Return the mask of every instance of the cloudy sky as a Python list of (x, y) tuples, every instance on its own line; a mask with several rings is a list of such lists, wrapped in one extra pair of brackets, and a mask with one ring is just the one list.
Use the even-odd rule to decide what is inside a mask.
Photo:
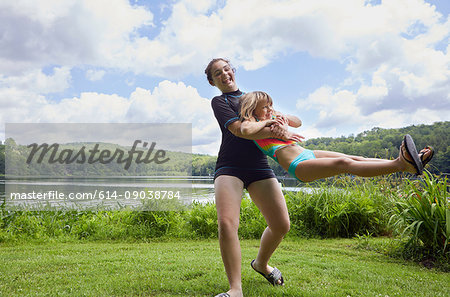
[(384, 1), (356, 0), (231, 0), (227, 1), (193, 0), (160, 1), (122, 0), (63, 0), (17, 1), (0, 0), (0, 139), (5, 140), (5, 123), (193, 123), (193, 152), (217, 155), (221, 132), (211, 111), (210, 100), (220, 92), (208, 84), (203, 71), (211, 57), (227, 57), (235, 67), (238, 86), (244, 91), (261, 90), (268, 92), (274, 99), (276, 109), (299, 116), (304, 124), (297, 132), (309, 138), (356, 134), (374, 127), (392, 128), (450, 120), (450, 0), (388, 0)]

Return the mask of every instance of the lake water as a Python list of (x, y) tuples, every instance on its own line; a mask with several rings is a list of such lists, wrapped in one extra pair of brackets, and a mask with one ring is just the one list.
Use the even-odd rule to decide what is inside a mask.
[[(31, 205), (44, 201), (53, 206), (61, 206), (65, 208), (69, 205), (84, 206), (94, 206), (99, 204), (113, 208), (139, 205), (144, 201), (157, 202), (160, 207), (164, 201), (168, 203), (177, 200), (185, 206), (195, 201), (201, 203), (214, 202), (214, 186), (212, 177), (196, 176), (177, 176), (173, 177), (163, 176), (142, 176), (122, 177), (80, 178), (43, 178), (11, 179), (0, 178), (0, 195), (4, 200), (6, 191), (10, 196), (6, 201), (8, 206)], [(292, 178), (279, 178), (283, 190), (292, 191), (298, 191), (304, 189), (298, 181)], [(162, 207), (171, 208), (173, 203)], [(62, 195), (66, 199), (58, 199)], [(12, 199), (11, 192), (15, 195)], [(71, 193), (73, 198), (68, 198)]]

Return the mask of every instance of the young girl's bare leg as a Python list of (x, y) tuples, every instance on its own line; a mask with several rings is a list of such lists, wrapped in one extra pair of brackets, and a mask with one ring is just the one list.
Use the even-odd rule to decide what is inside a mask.
[(367, 162), (367, 161), (382, 162), (391, 161), (391, 160), (376, 158), (367, 158), (359, 156), (349, 155), (337, 152), (330, 151), (314, 150), (314, 155), (315, 153), (316, 158), (337, 158), (344, 157), (349, 158), (356, 161)]
[[(372, 159), (367, 159), (360, 157), (346, 155), (333, 152), (315, 151), (316, 159), (304, 161), (299, 164), (296, 169), (296, 176), (301, 180), (307, 182), (323, 178), (334, 176), (339, 174), (346, 173), (364, 177), (370, 177), (389, 174), (391, 173), (405, 171), (413, 173), (416, 171), (413, 166), (400, 157), (394, 160)], [(429, 150), (424, 154), (430, 154)]]
[(345, 157), (341, 157), (337, 158), (320, 158), (304, 161), (299, 164), (296, 169), (296, 176), (301, 180), (305, 182), (315, 181), (314, 180), (333, 176), (344, 173), (348, 173), (364, 177), (369, 177), (393, 173), (395, 172), (402, 171), (403, 163), (398, 159), (384, 162), (372, 161), (363, 161), (365, 162), (358, 161)]

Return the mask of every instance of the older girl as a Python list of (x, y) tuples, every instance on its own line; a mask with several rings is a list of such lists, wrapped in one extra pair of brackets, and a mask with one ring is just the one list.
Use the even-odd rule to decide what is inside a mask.
[(269, 166), (266, 157), (254, 144), (252, 140), (278, 136), (284, 139), (295, 139), (300, 140), (296, 134), (280, 129), (276, 135), (269, 127), (261, 127), (257, 132), (242, 134), (241, 129), (240, 112), (240, 104), (243, 94), (238, 88), (235, 79), (235, 70), (226, 59), (218, 58), (211, 61), (205, 70), (209, 83), (219, 89), (222, 94), (213, 98), (211, 104), (222, 133), (222, 141), (218, 155), (214, 179), (215, 197), (218, 218), (219, 240), (222, 258), (230, 287), (228, 292), (217, 295), (222, 297), (229, 296), (242, 296), (241, 277), (241, 253), (238, 234), (240, 208), (244, 187), (248, 190), (251, 198), (263, 215), (268, 225), (262, 235), (260, 246), (256, 259), (251, 262), (252, 268), (261, 274), (273, 285), (283, 285), (284, 281), (280, 271), (268, 265), (269, 259), (290, 227), (289, 215), (281, 189), (273, 172)]

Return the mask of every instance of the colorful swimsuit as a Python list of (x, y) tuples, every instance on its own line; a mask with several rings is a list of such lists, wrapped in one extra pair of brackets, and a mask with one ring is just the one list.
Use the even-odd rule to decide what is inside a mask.
[(276, 156), (276, 151), (280, 149), (289, 145), (296, 145), (297, 142), (293, 141), (285, 141), (280, 139), (274, 138), (266, 138), (268, 139), (264, 139), (254, 140), (255, 143), (262, 152), (266, 155), (272, 158), (277, 162), (278, 162), (278, 160)]
[(299, 163), (303, 161), (314, 159), (316, 158), (313, 151), (308, 149), (304, 149), (301, 154), (300, 154), (293, 160), (289, 166), (288, 172), (294, 177), (301, 181), (296, 175), (295, 172), (295, 170)]
[[(279, 163), (276, 155), (276, 151), (284, 147), (291, 145), (297, 145), (297, 142), (293, 141), (285, 141), (280, 139), (272, 138), (268, 138), (266, 139), (254, 140), (254, 142), (263, 153), (268, 156), (274, 159), (278, 163)], [(290, 175), (298, 179), (295, 173), (296, 168), (300, 162), (316, 158), (312, 150), (305, 149), (290, 163), (288, 171)]]

